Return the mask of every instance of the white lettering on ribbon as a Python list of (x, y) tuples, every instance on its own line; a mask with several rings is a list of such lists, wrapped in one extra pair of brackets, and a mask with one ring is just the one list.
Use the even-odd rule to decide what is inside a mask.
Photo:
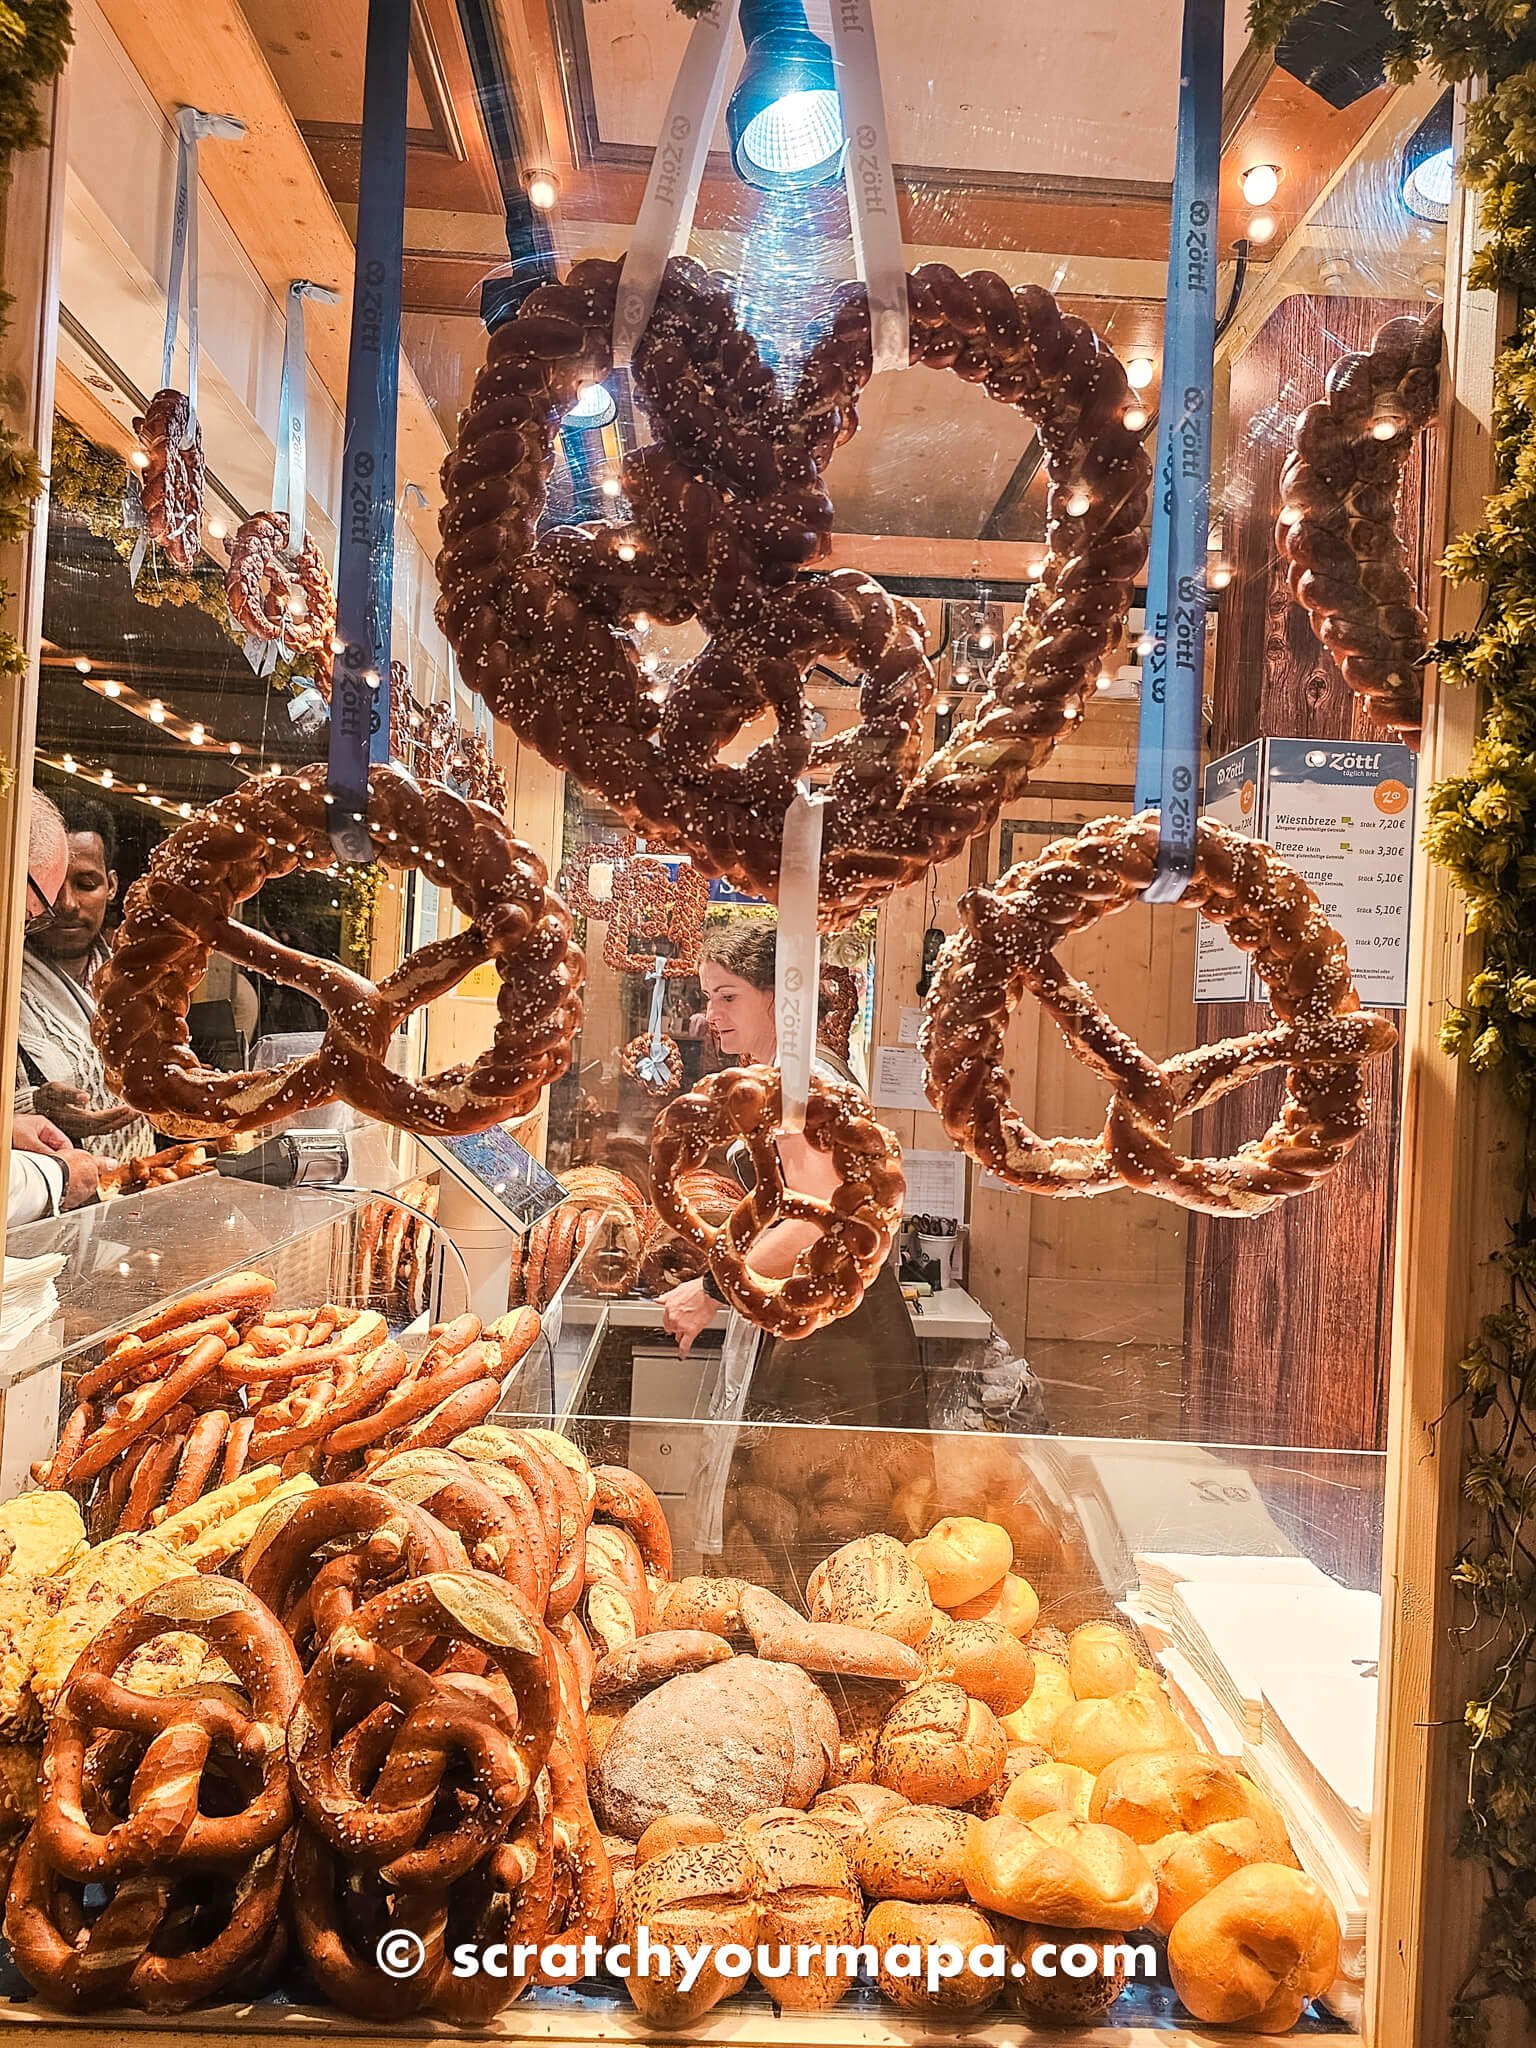
[(781, 1080), (781, 1131), (794, 1136), (803, 1132), (817, 1035), (820, 945), (818, 925), (819, 878), (826, 797), (800, 786), (786, 811), (781, 847), (776, 952), (777, 1063)]

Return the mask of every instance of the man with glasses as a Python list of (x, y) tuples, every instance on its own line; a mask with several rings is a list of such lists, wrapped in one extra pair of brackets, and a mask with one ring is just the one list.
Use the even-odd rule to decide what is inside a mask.
[[(7, 1224), (14, 1226), (74, 1208), (95, 1198), (99, 1163), (90, 1152), (80, 1149), (46, 1116), (24, 1111), (13, 1114), (7, 1195)], [(60, 811), (44, 796), (34, 791), (30, 819), (25, 917), (29, 935), (52, 921), (54, 903), (63, 887), (69, 863), (69, 845)]]

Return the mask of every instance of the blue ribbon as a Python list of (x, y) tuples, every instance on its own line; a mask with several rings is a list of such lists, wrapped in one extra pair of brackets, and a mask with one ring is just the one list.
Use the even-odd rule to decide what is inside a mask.
[[(1157, 490), (1152, 508), (1147, 630), (1156, 637), (1159, 617), (1164, 627), (1161, 663), (1154, 648), (1153, 682), (1162, 681), (1162, 706), (1155, 705), (1143, 673), (1143, 739), (1155, 745), (1160, 831), (1156, 876), (1144, 895), (1151, 902), (1178, 901), (1195, 867), (1212, 446), (1218, 211), (1223, 78), (1224, 0), (1184, 0), (1177, 141), (1170, 240)], [(1152, 787), (1153, 763), (1146, 755), (1138, 762), (1137, 795)]]
[(374, 854), (366, 823), (369, 768), (388, 760), (396, 460), (411, 0), (369, 0), (356, 245), (343, 452), (337, 592), (339, 649), (333, 666), (328, 785), (332, 797), (330, 835), (339, 857), (364, 862)]

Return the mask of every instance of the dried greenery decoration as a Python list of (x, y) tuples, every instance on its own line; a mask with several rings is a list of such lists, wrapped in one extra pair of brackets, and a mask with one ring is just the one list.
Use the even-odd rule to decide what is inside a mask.
[[(1528, 1517), (1536, 1502), (1536, 808), (1536, 316), (1533, 312), (1503, 351), (1497, 366), (1495, 422), (1497, 482), (1479, 530), (1454, 542), (1444, 566), (1452, 581), (1482, 584), (1486, 599), (1475, 631), (1431, 650), (1443, 680), (1474, 685), (1484, 697), (1479, 733), (1465, 773), (1440, 782), (1430, 794), (1426, 844), (1466, 897), (1468, 929), (1479, 934), (1482, 963), (1442, 1028), (1445, 1046), (1500, 1081), (1522, 1118), (1520, 1207), (1498, 1260), (1509, 1283), (1506, 1306), (1486, 1320), (1460, 1369), (1471, 1419), (1462, 1487), (1473, 1525), (1452, 1577), (1469, 1611), (1460, 1638), (1493, 1673), (1483, 1693), (1467, 1703), (1468, 1793), (1459, 1849), (1484, 1864), (1488, 1883), (1478, 1951), (1448, 2014), (1451, 2048), (1476, 2048), (1490, 2039), (1491, 2011), (1512, 2001), (1536, 2022), (1536, 1553)], [(1482, 244), (1465, 280), (1469, 289), (1536, 288), (1536, 29), (1527, 0), (1377, 0), (1396, 32), (1391, 71), (1402, 80), (1426, 64), (1448, 84), (1479, 77), (1486, 87), (1470, 105), (1460, 175), (1478, 194)], [(1257, 0), (1250, 17), (1256, 35), (1271, 43), (1310, 6), (1290, 0)]]

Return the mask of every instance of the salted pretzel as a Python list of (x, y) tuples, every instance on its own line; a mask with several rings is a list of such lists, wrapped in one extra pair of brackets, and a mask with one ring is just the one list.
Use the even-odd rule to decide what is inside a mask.
[(593, 866), (604, 865), (612, 871), (613, 886), (617, 886), (621, 871), (637, 850), (633, 833), (617, 837), (578, 844), (562, 861), (557, 881), (557, 890), (573, 913), (591, 920), (604, 921), (613, 913), (613, 894), (600, 899), (591, 894), (590, 878)]
[[(524, 743), (595, 791), (656, 848), (688, 853), (702, 873), (775, 898), (785, 812), (801, 778), (830, 773), (820, 894), (823, 925), (837, 927), (985, 831), (1073, 722), (1122, 628), (1142, 561), (1151, 462), (1123, 418), (1132, 400), (1122, 366), (1102, 339), (1039, 287), (927, 264), (907, 279), (912, 362), (953, 370), (1037, 425), (1049, 482), (1046, 571), (1005, 638), (976, 711), (925, 761), (924, 716), (937, 691), (918, 612), (855, 569), (803, 577), (826, 552), (835, 513), (821, 472), (856, 429), (856, 402), (872, 372), (867, 292), (851, 285), (838, 294), (829, 331), (812, 346), (792, 397), (782, 396), (722, 281), (681, 257), (667, 264), (652, 319), (633, 356), (634, 392), (652, 436), (623, 460), (624, 522), (540, 530), (558, 430), (584, 385), (610, 375), (619, 261), (587, 260), (534, 292), (494, 334), (444, 474), (439, 616), (469, 684)], [(858, 675), (860, 720), (847, 734), (816, 740), (804, 682), (815, 663), (843, 663)], [(697, 619), (707, 645), (663, 685), (645, 671), (629, 630), (641, 612), (671, 624)], [(734, 765), (723, 757), (763, 712), (777, 728)]]
[(287, 513), (261, 512), (249, 515), (238, 528), (230, 545), (224, 590), (231, 617), (242, 633), (261, 641), (278, 643), (293, 657), (329, 652), (336, 627), (336, 600), (332, 580), (312, 534), (307, 533), (297, 555), (290, 551), (290, 523)]
[[(1328, 922), (1311, 888), (1268, 846), (1204, 818), (1199, 822), (1195, 871), (1182, 899), (1253, 957), (1275, 1020), (1271, 1028), (1196, 1048), (1158, 1064), (1127, 1038), (1056, 958), (1060, 941), (1137, 900), (1154, 876), (1158, 843), (1157, 813), (1098, 819), (961, 901), (962, 928), (945, 944), (928, 1000), (921, 1036), (929, 1097), (954, 1142), (1014, 1188), (1055, 1196), (1091, 1196), (1130, 1185), (1185, 1207), (1220, 1215), (1253, 1215), (1314, 1186), (1351, 1150), (1365, 1125), (1369, 1105), (1363, 1062), (1396, 1042), (1391, 1022), (1359, 1005), (1341, 936)], [(1027, 1126), (1009, 1102), (1003, 1043), (1008, 1016), (1027, 989), (1058, 1024), (1071, 1050), (1115, 1090), (1104, 1131), (1098, 1138), (1042, 1138)], [(1285, 1069), (1284, 1105), (1265, 1134), (1226, 1159), (1185, 1158), (1171, 1142), (1172, 1126), (1260, 1073)]]
[(649, 1094), (660, 1097), (676, 1093), (682, 1085), (683, 1071), (681, 1052), (675, 1040), (668, 1035), (662, 1035), (658, 1042), (648, 1033), (642, 1033), (625, 1045), (620, 1054), (621, 1066), (626, 1075)]
[(260, 1524), (242, 1560), (241, 1574), (254, 1595), (280, 1617), (295, 1645), (311, 1661), (338, 1626), (387, 1588), (426, 1573), (451, 1569), (457, 1560), (450, 1533), (422, 1506), (372, 1485), (353, 1482), (326, 1486), (281, 1505)]
[[(734, 1068), (712, 1076), (667, 1106), (656, 1119), (652, 1144), (652, 1190), (656, 1208), (677, 1234), (706, 1253), (710, 1273), (731, 1306), (753, 1323), (777, 1336), (800, 1337), (855, 1309), (889, 1251), (901, 1217), (904, 1188), (900, 1146), (852, 1087), (813, 1074), (805, 1123), (805, 1140), (831, 1156), (841, 1183), (830, 1202), (799, 1193), (786, 1185), (774, 1140), (781, 1114), (780, 1076), (775, 1068)], [(746, 1146), (755, 1179), (723, 1225), (710, 1224), (686, 1196), (683, 1175), (702, 1166), (711, 1152), (739, 1140)], [(789, 1277), (764, 1279), (750, 1267), (751, 1247), (772, 1224), (791, 1219), (816, 1225), (823, 1235), (815, 1245), (799, 1253)]]
[[(294, 1797), (305, 1823), (345, 1860), (374, 1868), (399, 1890), (441, 1890), (496, 1850), (525, 1806), (547, 1759), (559, 1709), (554, 1656), (545, 1630), (504, 1583), (481, 1572), (437, 1572), (414, 1578), (372, 1600), (329, 1636), (306, 1680), (290, 1736)], [(503, 1685), (479, 1685), (458, 1670), (434, 1676), (404, 1654), (425, 1643), (473, 1652)], [(457, 1794), (438, 1812), (438, 1794), (452, 1768)]]
[(837, 1057), (846, 1061), (850, 1052), (852, 1027), (859, 1011), (860, 993), (858, 977), (852, 969), (835, 963), (823, 963), (820, 969), (820, 998), (818, 1028), (818, 1039)]
[(608, 915), (603, 958), (614, 971), (651, 974), (657, 966), (659, 944), (671, 948), (661, 964), (662, 977), (669, 980), (685, 979), (696, 974), (701, 956), (709, 889), (705, 877), (689, 861), (678, 864), (674, 873), (660, 860), (633, 856), (620, 869)]
[[(339, 964), (302, 955), (234, 919), (235, 909), (273, 879), (332, 863), (323, 767), (290, 777), (253, 778), (157, 846), (148, 873), (130, 888), (114, 954), (97, 981), (95, 1036), (114, 1090), (165, 1128), (186, 1136), (247, 1131), (340, 1098), (397, 1128), (442, 1134), (475, 1131), (530, 1108), (545, 1085), (564, 1071), (581, 1013), (582, 958), (563, 907), (547, 888), (543, 864), (495, 815), (439, 786), (420, 787), (394, 765), (370, 773), (367, 823), (383, 861), (398, 869), (417, 868), (451, 895), (468, 928), (418, 950), (377, 985)], [(191, 994), (214, 952), (312, 995), (328, 1012), (321, 1048), (265, 1072), (223, 1073), (197, 1063), (185, 1019)], [(416, 1081), (390, 1071), (390, 1043), (402, 1022), (486, 961), (494, 961), (501, 982), (494, 1044), (473, 1063)]]
[(640, 1475), (625, 1467), (604, 1465), (591, 1468), (595, 1484), (594, 1519), (611, 1523), (629, 1534), (637, 1546), (646, 1569), (663, 1579), (670, 1579), (673, 1559), (670, 1529), (660, 1502), (652, 1488)]
[[(707, 1269), (707, 1255), (701, 1247), (679, 1237), (659, 1214), (653, 1212), (646, 1234), (638, 1283), (641, 1291), (654, 1297), (686, 1280), (698, 1277)], [(717, 1226), (723, 1225), (742, 1196), (742, 1182), (706, 1168), (680, 1174), (676, 1194), (708, 1223)]]
[(133, 421), (133, 428), (146, 462), (139, 479), (147, 535), (177, 568), (191, 570), (200, 552), (205, 482), (205, 467), (199, 426), (186, 395), (169, 387), (154, 394), (143, 416)]
[(1399, 484), (1418, 437), (1432, 423), (1438, 407), (1442, 322), (1438, 309), (1423, 319), (1401, 315), (1379, 329), (1368, 351), (1343, 355), (1328, 372), (1324, 396), (1301, 412), (1281, 481), (1282, 506), (1275, 534), (1292, 595), (1308, 611), (1317, 634), (1350, 689), (1363, 699), (1379, 723), (1415, 749), (1421, 737), (1424, 669), (1429, 633), (1397, 522)]

